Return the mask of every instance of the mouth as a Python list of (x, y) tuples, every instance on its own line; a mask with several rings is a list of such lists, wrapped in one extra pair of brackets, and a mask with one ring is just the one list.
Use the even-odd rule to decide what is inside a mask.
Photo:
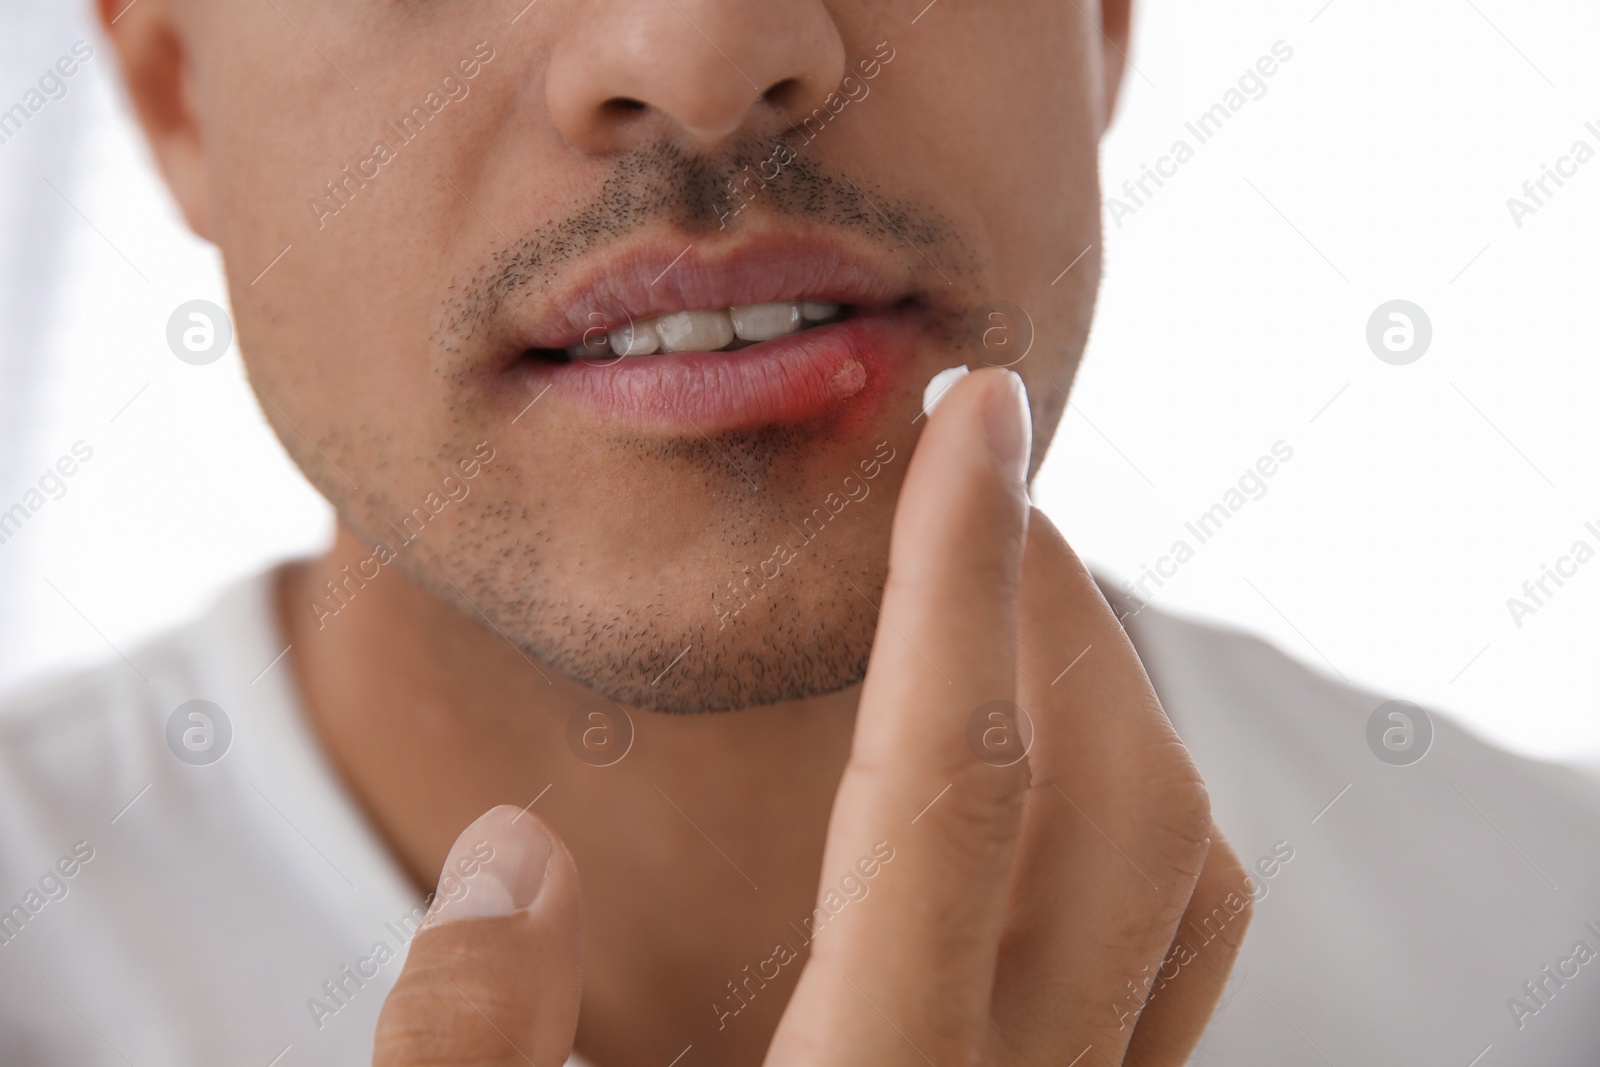
[(894, 388), (915, 356), (916, 339), (929, 325), (938, 305), (918, 288), (904, 264), (828, 237), (788, 233), (746, 238), (730, 246), (652, 242), (619, 250), (568, 285), (529, 300), (539, 311), (507, 343), (510, 404), (527, 404), (548, 390), (594, 419), (644, 432), (683, 434), (745, 429), (869, 411)]

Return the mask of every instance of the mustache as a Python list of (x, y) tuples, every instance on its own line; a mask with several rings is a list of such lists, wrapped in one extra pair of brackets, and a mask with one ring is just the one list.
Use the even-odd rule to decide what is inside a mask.
[(949, 287), (976, 273), (977, 262), (955, 227), (930, 205), (878, 190), (805, 153), (791, 139), (746, 137), (711, 153), (692, 152), (671, 141), (649, 142), (618, 156), (595, 195), (577, 210), (494, 249), (469, 280), (456, 288), (442, 332), (450, 342), (463, 342), (498, 317), (506, 304), (550, 279), (563, 267), (647, 227), (666, 223), (692, 238), (737, 230), (753, 217), (789, 219), (835, 227), (881, 245), (903, 260), (919, 285)]

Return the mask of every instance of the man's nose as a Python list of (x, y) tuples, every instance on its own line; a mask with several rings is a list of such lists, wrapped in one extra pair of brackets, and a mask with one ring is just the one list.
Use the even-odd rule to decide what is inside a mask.
[(703, 149), (741, 132), (785, 131), (814, 110), (838, 85), (846, 71), (842, 35), (822, 0), (582, 0), (571, 8), (573, 24), (556, 46), (547, 69), (547, 103), (557, 128), (574, 147), (593, 153), (622, 150), (637, 144), (669, 137)]

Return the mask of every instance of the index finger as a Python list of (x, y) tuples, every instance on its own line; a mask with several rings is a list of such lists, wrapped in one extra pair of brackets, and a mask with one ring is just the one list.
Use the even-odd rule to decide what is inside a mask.
[[(968, 720), (981, 704), (1015, 697), (1019, 575), (1029, 512), (1024, 483), (1032, 430), (1021, 380), (1012, 372), (986, 369), (965, 377), (939, 404), (917, 446), (895, 513), (887, 584), (859, 709), (851, 757), (837, 794), (824, 861), (821, 901), (828, 917), (786, 1016), (826, 1017), (830, 1033), (850, 1036), (824, 1058), (829, 1062), (957, 1061), (986, 1030), (995, 954), (1004, 915), (1006, 886), (1028, 781), (1026, 766), (994, 767), (978, 759), (966, 743)], [(880, 860), (891, 857), (868, 887), (869, 895), (833, 914), (827, 893), (864, 858)], [(782, 1027), (773, 1049), (784, 1048), (788, 1027)]]

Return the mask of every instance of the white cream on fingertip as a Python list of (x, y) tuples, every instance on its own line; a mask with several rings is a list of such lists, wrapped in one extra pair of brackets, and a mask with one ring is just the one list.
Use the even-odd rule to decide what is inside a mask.
[(969, 368), (964, 365), (958, 365), (940, 371), (932, 377), (925, 388), (923, 398), (923, 412), (926, 416), (931, 414), (944, 395), (956, 382), (969, 373)]

